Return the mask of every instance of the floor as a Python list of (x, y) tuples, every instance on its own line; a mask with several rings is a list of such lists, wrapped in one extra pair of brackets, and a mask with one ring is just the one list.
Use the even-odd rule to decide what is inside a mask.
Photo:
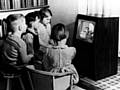
[(118, 73), (117, 74), (106, 78), (101, 80), (98, 80), (95, 84), (95, 86), (99, 87), (104, 90), (120, 90), (120, 62), (119, 60), (118, 67)]
[(86, 77), (80, 79), (81, 81), (82, 82), (86, 85), (90, 87), (92, 87), (92, 89), (85, 89), (88, 90), (120, 90), (120, 59), (118, 62), (118, 73), (117, 74), (103, 79), (96, 81), (94, 81)]

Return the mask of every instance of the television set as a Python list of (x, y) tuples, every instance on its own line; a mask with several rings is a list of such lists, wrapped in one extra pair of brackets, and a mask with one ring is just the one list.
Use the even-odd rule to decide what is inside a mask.
[(117, 73), (117, 69), (118, 45), (118, 41), (119, 23), (119, 17), (97, 17), (85, 15), (78, 14), (75, 23), (75, 27), (73, 37), (73, 45), (76, 49), (76, 53), (77, 51), (74, 61), (73, 59), (73, 64), (74, 64), (79, 74), (83, 76), (87, 77), (91, 79), (96, 80), (102, 79), (109, 76), (113, 75)]
[(82, 40), (86, 42), (92, 43), (94, 39), (93, 36), (94, 38), (94, 34), (96, 22), (95, 18), (88, 16), (81, 15), (79, 16), (78, 14), (76, 24), (75, 25), (77, 26), (75, 26), (77, 30), (76, 39), (78, 39)]

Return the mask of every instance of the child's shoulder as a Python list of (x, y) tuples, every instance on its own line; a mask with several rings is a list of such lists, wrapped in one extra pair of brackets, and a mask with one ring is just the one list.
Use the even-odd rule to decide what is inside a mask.
[(22, 37), (23, 39), (29, 37), (33, 37), (33, 34), (31, 32), (27, 32), (23, 34)]
[[(63, 47), (60, 46), (60, 48), (66, 50), (64, 51), (72, 52), (76, 52), (76, 48), (75, 47), (71, 47), (66, 45), (61, 46)], [(57, 47), (59, 47), (58, 45)]]
[(41, 22), (36, 25), (36, 26), (40, 28), (40, 27), (44, 27), (44, 26)]
[(37, 32), (44, 31), (45, 27), (42, 23), (38, 23), (35, 28), (39, 31)]
[(22, 38), (32, 38), (33, 36), (33, 34), (31, 33), (27, 33), (23, 35)]
[(45, 25), (40, 22), (40, 24), (39, 22), (36, 26), (40, 28), (46, 28), (44, 27), (50, 28), (51, 26), (51, 24), (49, 23)]
[(76, 48), (74, 47), (68, 47), (68, 49), (72, 51), (76, 51)]
[(25, 44), (25, 42), (20, 38), (14, 35), (9, 35), (6, 40), (7, 40), (7, 42), (18, 45), (19, 47), (23, 47)]

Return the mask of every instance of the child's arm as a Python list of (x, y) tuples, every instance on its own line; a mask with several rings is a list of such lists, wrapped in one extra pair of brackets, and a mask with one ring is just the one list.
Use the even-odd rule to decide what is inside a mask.
[(21, 47), (19, 51), (21, 58), (21, 59), (23, 63), (28, 63), (31, 59), (33, 56), (33, 54), (31, 54), (27, 55), (27, 48), (25, 42), (22, 42), (21, 45)]
[(72, 59), (74, 59), (76, 54), (76, 48), (72, 47), (71, 46), (73, 54), (72, 57)]
[(39, 44), (44, 47), (48, 48), (53, 47), (49, 44), (44, 43), (40, 37), (38, 35), (39, 39)]
[[(50, 37), (50, 34), (51, 34), (51, 26), (49, 24), (46, 27), (41, 24), (39, 24), (36, 28), (37, 29), (38, 37), (39, 38), (39, 44), (44, 47), (48, 48), (52, 46), (48, 43), (49, 41), (48, 41), (48, 38), (47, 38), (47, 40), (45, 41), (46, 37)], [(46, 34), (46, 33), (48, 33)], [(47, 29), (47, 30), (46, 30)], [(44, 31), (45, 31), (45, 32)], [(46, 32), (47, 31), (47, 32)]]
[(23, 35), (23, 39), (26, 43), (27, 47), (27, 53), (30, 54), (34, 54), (33, 43), (33, 35), (29, 33), (27, 34), (24, 36)]

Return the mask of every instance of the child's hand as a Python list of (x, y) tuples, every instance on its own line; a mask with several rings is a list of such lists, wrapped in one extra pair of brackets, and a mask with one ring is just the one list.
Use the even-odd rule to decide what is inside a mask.
[(50, 48), (54, 47), (51, 45), (46, 46), (49, 48)]
[(69, 72), (71, 70), (68, 68), (64, 67), (60, 69), (62, 70), (60, 71), (65, 72)]
[(33, 54), (29, 54), (29, 55), (31, 58), (35, 56)]
[(61, 46), (52, 46), (53, 48), (57, 48), (60, 49), (58, 48), (63, 49), (68, 47), (65, 45)]

